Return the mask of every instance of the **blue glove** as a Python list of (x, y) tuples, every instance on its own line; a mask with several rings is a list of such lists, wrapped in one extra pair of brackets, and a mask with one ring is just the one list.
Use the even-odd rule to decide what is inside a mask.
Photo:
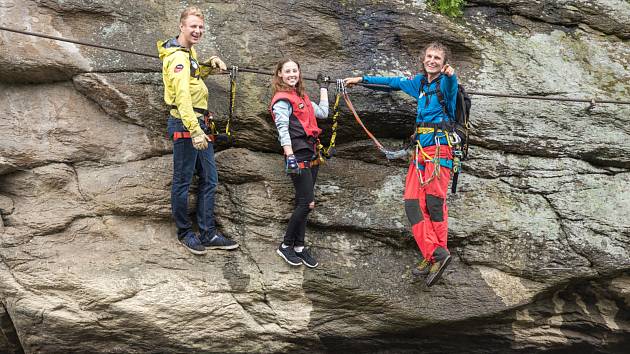
[(285, 163), (286, 163), (285, 168), (285, 172), (289, 174), (300, 174), (300, 168), (296, 159), (294, 155), (293, 154), (286, 156)]

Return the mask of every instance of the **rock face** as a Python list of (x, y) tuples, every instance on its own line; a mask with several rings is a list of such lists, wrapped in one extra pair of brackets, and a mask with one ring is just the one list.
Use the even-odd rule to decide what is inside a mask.
[[(401, 204), (406, 162), (386, 162), (342, 107), (337, 156), (321, 169), (316, 188), (316, 208), (309, 218), (307, 241), (321, 264), (317, 269), (289, 268), (275, 253), (292, 209), (293, 187), (284, 172), (267, 106), (271, 95), (268, 76), (238, 73), (234, 147), (216, 153), (220, 179), (215, 212), (221, 229), (242, 245), (237, 251), (193, 256), (178, 244), (170, 216), (171, 146), (166, 136), (159, 60), (0, 31), (0, 105), (6, 110), (0, 128), (0, 352), (221, 352), (528, 353), (536, 351), (622, 353), (630, 346), (630, 159), (630, 105), (595, 105), (473, 96), (471, 160), (466, 162), (457, 193), (449, 196), (449, 247), (455, 258), (443, 280), (430, 289), (409, 273), (419, 256)], [(630, 98), (630, 4), (626, 1), (496, 1), (469, 1), (463, 19), (454, 20), (429, 12), (424, 1), (380, 1), (204, 2), (207, 32), (199, 48), (202, 58), (218, 52), (229, 64), (271, 70), (279, 57), (290, 56), (301, 62), (305, 76), (321, 71), (335, 77), (365, 74), (414, 74), (421, 46), (435, 39), (453, 48), (453, 64), (468, 90), (622, 100)], [(84, 40), (153, 54), (156, 41), (176, 34), (180, 4), (142, 0), (133, 6), (121, 1), (0, 1), (1, 26)], [(368, 127), (389, 146), (399, 145), (411, 132), (415, 102), (399, 93), (379, 93), (356, 87), (349, 93)], [(210, 106), (222, 127), (228, 112), (228, 79), (224, 76), (209, 78)]]

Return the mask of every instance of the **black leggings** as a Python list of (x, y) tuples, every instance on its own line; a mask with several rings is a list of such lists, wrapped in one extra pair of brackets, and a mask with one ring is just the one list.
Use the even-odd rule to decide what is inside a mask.
[(292, 174), (290, 175), (295, 188), (295, 208), (291, 217), (289, 220), (287, 230), (283, 242), (286, 246), (304, 246), (305, 232), (307, 217), (311, 210), (309, 206), (314, 200), (314, 186), (318, 172), (319, 166), (315, 166), (311, 168), (302, 169), (300, 175)]

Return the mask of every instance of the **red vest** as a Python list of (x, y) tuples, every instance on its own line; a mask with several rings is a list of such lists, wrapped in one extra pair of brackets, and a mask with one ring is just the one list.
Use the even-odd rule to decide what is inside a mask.
[(292, 141), (295, 139), (301, 139), (316, 138), (320, 135), (321, 131), (318, 127), (314, 111), (309, 96), (305, 94), (303, 98), (299, 97), (295, 91), (279, 91), (273, 96), (270, 108), (270, 112), (275, 122), (275, 117), (272, 108), (275, 103), (280, 100), (288, 101), (292, 107), (292, 113), (290, 117), (290, 124), (289, 131)]

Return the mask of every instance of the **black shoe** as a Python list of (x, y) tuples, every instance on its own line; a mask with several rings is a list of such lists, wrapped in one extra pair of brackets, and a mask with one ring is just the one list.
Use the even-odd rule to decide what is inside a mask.
[(429, 274), (426, 279), (426, 283), (429, 287), (433, 285), (438, 281), (451, 260), (451, 255), (443, 248), (440, 247), (435, 250), (433, 255), (435, 260), (429, 271)]
[(213, 249), (232, 250), (237, 248), (240, 246), (236, 242), (227, 238), (222, 234), (217, 232), (214, 236), (210, 237), (208, 234), (203, 234), (200, 239), (201, 243), (205, 248), (209, 249)]
[(418, 277), (425, 276), (429, 274), (429, 270), (431, 266), (431, 262), (423, 258), (421, 262), (415, 267), (411, 270), (413, 275)]
[(192, 232), (188, 232), (181, 238), (179, 238), (180, 243), (187, 249), (192, 253), (198, 255), (202, 255), (207, 253), (207, 251), (198, 238), (197, 235)]
[(297, 256), (292, 246), (285, 248), (282, 247), (281, 243), (276, 252), (280, 256), (289, 264), (293, 266), (298, 266), (302, 264), (302, 259)]
[(300, 258), (303, 264), (310, 268), (314, 268), (318, 266), (318, 262), (313, 258), (306, 248), (302, 248), (302, 252), (299, 252), (295, 251), (295, 255), (296, 254), (298, 258)]

